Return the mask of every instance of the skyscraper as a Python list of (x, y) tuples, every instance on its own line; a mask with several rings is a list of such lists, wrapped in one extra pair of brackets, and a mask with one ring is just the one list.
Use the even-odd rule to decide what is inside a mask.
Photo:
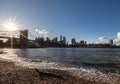
[(71, 38), (71, 42), (73, 46), (76, 45), (76, 41), (74, 37), (72, 40)]
[(114, 45), (113, 44), (113, 40), (112, 39), (110, 40), (109, 41), (110, 46)]
[(66, 45), (66, 39), (67, 38), (63, 37), (63, 44)]
[(62, 41), (62, 35), (60, 35), (60, 41)]

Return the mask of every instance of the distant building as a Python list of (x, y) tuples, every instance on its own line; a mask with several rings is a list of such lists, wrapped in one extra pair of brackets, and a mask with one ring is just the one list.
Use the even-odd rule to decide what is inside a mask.
[(49, 37), (46, 37), (46, 42), (51, 42), (51, 41)]
[(28, 30), (20, 30), (20, 42), (19, 40), (20, 44), (21, 49), (22, 48), (27, 47), (28, 41)]
[(56, 36), (55, 38), (55, 43), (59, 42), (58, 41), (58, 38)]
[(66, 45), (66, 39), (67, 38), (63, 37), (63, 44)]
[(58, 41), (57, 37), (56, 37), (54, 38), (53, 38), (52, 42), (55, 43), (59, 42)]
[(39, 37), (38, 41), (43, 42), (45, 41), (44, 37)]
[(84, 40), (82, 40), (81, 42), (80, 40), (80, 45), (84, 45)]
[(75, 38), (73, 38), (71, 39), (71, 43), (74, 47), (76, 45), (76, 41)]
[(60, 35), (60, 41), (62, 41), (62, 35)]
[(85, 47), (87, 43), (87, 42), (83, 40), (81, 41), (80, 41), (79, 45), (80, 43), (80, 47)]
[(110, 40), (109, 41), (110, 46), (114, 45), (113, 44), (113, 40), (112, 39)]
[(87, 45), (87, 41), (85, 41), (84, 44)]

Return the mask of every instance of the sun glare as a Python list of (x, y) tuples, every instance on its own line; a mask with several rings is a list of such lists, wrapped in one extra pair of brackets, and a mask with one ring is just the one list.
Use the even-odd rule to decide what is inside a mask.
[(16, 20), (16, 18), (11, 19), (13, 18), (9, 18), (4, 21), (2, 21), (2, 26), (5, 30), (10, 31), (14, 31), (19, 29), (19, 25)]

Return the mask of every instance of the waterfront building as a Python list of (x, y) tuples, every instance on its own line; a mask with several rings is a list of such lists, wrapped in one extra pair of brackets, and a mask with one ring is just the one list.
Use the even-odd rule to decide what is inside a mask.
[(46, 42), (51, 42), (51, 41), (49, 37), (46, 37)]
[(80, 47), (86, 47), (87, 43), (87, 42), (83, 40), (81, 41), (80, 41), (79, 45), (80, 43)]
[(60, 41), (62, 41), (62, 35), (60, 35)]
[(75, 46), (76, 45), (76, 41), (75, 38), (72, 38), (71, 41), (72, 46)]
[(63, 44), (66, 45), (66, 39), (67, 38), (63, 37)]
[(113, 40), (112, 39), (110, 40), (109, 41), (110, 46), (113, 46)]

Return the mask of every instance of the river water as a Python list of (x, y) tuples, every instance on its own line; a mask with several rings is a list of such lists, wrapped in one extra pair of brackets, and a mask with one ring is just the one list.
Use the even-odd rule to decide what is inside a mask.
[[(14, 63), (18, 66), (24, 66), (32, 68), (51, 68), (63, 70), (67, 70), (71, 72), (74, 75), (78, 75), (79, 77), (83, 77), (87, 79), (92, 80), (97, 78), (100, 82), (101, 80), (104, 82), (108, 81), (112, 84), (117, 84), (117, 81), (120, 80), (120, 49), (118, 48), (41, 48), (15, 49), (11, 49), (3, 48), (5, 49), (0, 49), (0, 52), (4, 52), (0, 54), (1, 61), (2, 60), (16, 62)], [(83, 72), (87, 73), (83, 75)], [(104, 76), (104, 80), (102, 79)]]

